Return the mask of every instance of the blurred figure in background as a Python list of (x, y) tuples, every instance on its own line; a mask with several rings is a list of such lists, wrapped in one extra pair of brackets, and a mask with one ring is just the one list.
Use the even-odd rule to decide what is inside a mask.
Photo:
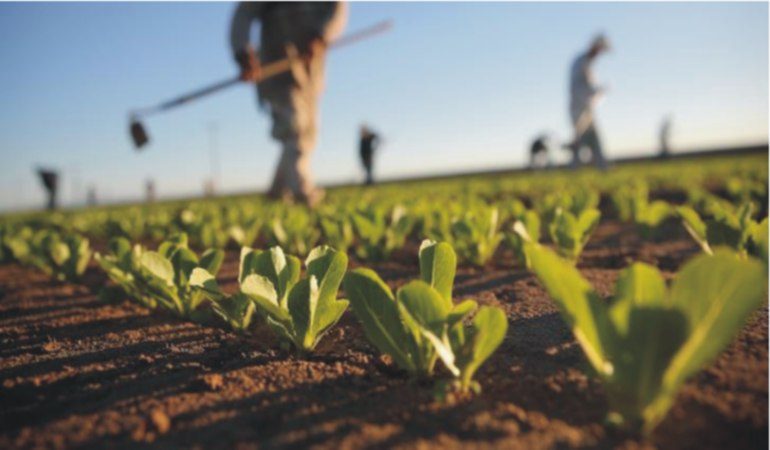
[(592, 161), (599, 169), (606, 169), (606, 162), (594, 118), (594, 108), (599, 98), (606, 92), (606, 88), (597, 86), (594, 78), (592, 66), (598, 56), (610, 49), (609, 40), (601, 34), (594, 38), (586, 52), (580, 54), (573, 63), (570, 70), (570, 99), (569, 110), (574, 132), (574, 141), (566, 146), (573, 152), (572, 167), (576, 167), (580, 162), (580, 152), (585, 147), (590, 148)]
[(360, 128), (360, 132), (359, 149), (361, 161), (366, 174), (365, 184), (370, 185), (374, 184), (373, 175), (373, 162), (374, 154), (380, 142), (379, 136), (369, 128), (366, 124), (362, 124)]
[(39, 168), (37, 171), (48, 197), (47, 206), (47, 210), (55, 210), (57, 207), (57, 198), (59, 177), (58, 172), (47, 169)]
[(151, 203), (155, 202), (156, 196), (155, 182), (151, 179), (147, 179), (145, 185), (145, 193), (146, 203)]
[(668, 158), (671, 152), (670, 143), (670, 137), (672, 124), (672, 120), (671, 116), (666, 116), (663, 121), (661, 125), (659, 136), (660, 142), (660, 152), (659, 156), (662, 158)]
[(530, 168), (541, 168), (550, 166), (550, 149), (553, 144), (553, 137), (548, 133), (542, 133), (535, 138), (530, 147)]
[[(260, 105), (269, 111), (273, 120), (272, 135), (282, 146), (282, 154), (268, 195), (272, 198), (286, 198), (291, 197), (312, 207), (322, 199), (323, 191), (315, 187), (310, 172), (310, 156), (316, 144), (318, 120), (318, 102), (324, 83), (325, 48), (343, 31), (347, 16), (347, 5), (340, 2), (245, 2), (238, 5), (232, 19), (230, 34), (230, 42), (235, 59), (241, 70), (241, 78), (245, 81), (258, 81), (261, 66), (290, 56), (299, 56), (290, 71), (270, 78), (258, 84), (257, 88)], [(260, 23), (260, 44), (258, 50), (251, 42), (250, 29), (255, 20)]]
[(98, 202), (97, 197), (97, 189), (95, 185), (91, 185), (88, 189), (87, 194), (86, 204), (91, 207), (96, 206)]

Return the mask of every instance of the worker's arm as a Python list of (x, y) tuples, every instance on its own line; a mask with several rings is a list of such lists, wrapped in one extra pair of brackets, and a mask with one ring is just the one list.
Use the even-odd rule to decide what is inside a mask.
[(331, 43), (341, 35), (347, 23), (348, 15), (348, 7), (347, 2), (336, 2), (333, 10), (321, 37), (327, 45)]
[(251, 27), (253, 22), (260, 19), (264, 5), (262, 2), (241, 2), (238, 5), (233, 16), (230, 29), (230, 43), (234, 57), (240, 68), (241, 72), (241, 79), (245, 81), (252, 81), (258, 78), (260, 69), (259, 61), (256, 55), (256, 51), (251, 41)]

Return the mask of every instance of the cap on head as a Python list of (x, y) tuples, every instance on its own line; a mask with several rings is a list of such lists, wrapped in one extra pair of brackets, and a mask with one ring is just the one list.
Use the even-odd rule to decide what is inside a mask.
[(601, 33), (596, 35), (593, 39), (591, 43), (591, 48), (597, 51), (607, 51), (611, 48), (609, 40), (605, 34)]

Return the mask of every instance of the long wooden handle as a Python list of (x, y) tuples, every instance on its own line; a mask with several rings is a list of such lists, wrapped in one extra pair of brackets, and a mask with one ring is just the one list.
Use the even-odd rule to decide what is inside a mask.
[[(173, 99), (166, 101), (155, 107), (137, 111), (132, 114), (134, 116), (142, 116), (171, 109), (197, 99), (211, 94), (237, 84), (241, 81), (239, 76), (235, 76), (215, 83)], [(387, 20), (347, 35), (346, 35), (329, 45), (329, 49), (337, 49), (341, 47), (359, 42), (372, 36), (389, 30), (392, 26), (392, 21)], [(304, 59), (309, 58), (309, 55), (297, 56), (292, 56), (273, 62), (267, 64), (261, 67), (261, 73), (259, 78), (256, 82), (258, 83), (282, 73), (289, 71), (293, 63), (300, 59)]]
[[(392, 20), (385, 20), (368, 27), (344, 36), (328, 45), (328, 50), (338, 49), (345, 46), (359, 42), (373, 36), (387, 31), (392, 28)], [(269, 63), (261, 67), (261, 73), (257, 83), (261, 82), (267, 79), (290, 70), (292, 65), (296, 59), (308, 59), (311, 55), (289, 55), (288, 57), (280, 60)]]

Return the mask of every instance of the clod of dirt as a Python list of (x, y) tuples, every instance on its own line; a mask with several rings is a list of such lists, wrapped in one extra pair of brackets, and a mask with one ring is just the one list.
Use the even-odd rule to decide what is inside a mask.
[(203, 382), (207, 388), (214, 391), (219, 390), (223, 387), (223, 377), (219, 374), (207, 374), (203, 376)]
[(44, 351), (49, 352), (53, 352), (57, 351), (61, 348), (61, 344), (57, 341), (53, 340), (54, 341), (49, 341), (45, 343), (42, 347)]
[(167, 414), (163, 411), (159, 409), (154, 409), (150, 415), (150, 419), (159, 434), (164, 434), (169, 431), (171, 425), (171, 421)]

